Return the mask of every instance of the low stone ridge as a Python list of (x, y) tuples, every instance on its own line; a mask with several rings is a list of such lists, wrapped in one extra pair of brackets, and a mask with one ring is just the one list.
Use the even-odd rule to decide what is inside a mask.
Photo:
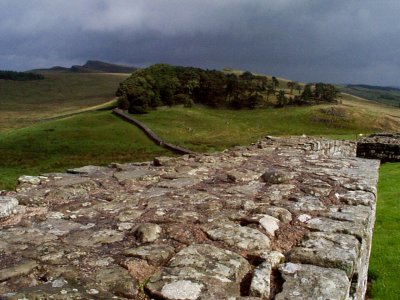
[(383, 162), (400, 162), (400, 133), (381, 133), (377, 134), (373, 134), (369, 136), (358, 141), (357, 146), (357, 156), (360, 157), (374, 159), (379, 159)]
[(0, 299), (165, 299), (170, 300), (207, 299), (364, 299), (369, 257), (375, 213), (379, 161), (355, 158), (355, 143), (303, 137), (280, 138), (268, 137), (248, 147), (237, 147), (213, 154), (190, 154), (175, 158), (159, 157), (152, 162), (119, 164), (115, 163), (107, 167), (88, 166), (69, 170), (65, 173), (53, 173), (40, 176), (21, 176), (17, 190), (0, 194)]

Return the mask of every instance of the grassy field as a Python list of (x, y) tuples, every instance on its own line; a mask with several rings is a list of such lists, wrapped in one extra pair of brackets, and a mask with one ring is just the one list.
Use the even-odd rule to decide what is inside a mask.
[[(322, 105), (310, 107), (290, 107), (279, 109), (274, 108), (236, 111), (223, 109), (187, 108), (177, 107), (160, 109), (149, 114), (135, 116), (146, 124), (162, 138), (168, 141), (199, 151), (206, 151), (221, 150), (231, 146), (248, 144), (266, 135), (315, 135), (346, 139), (355, 139), (359, 133), (365, 134), (385, 129), (380, 122), (384, 117), (372, 117), (373, 113), (365, 113), (354, 107), (331, 105)], [(394, 124), (400, 129), (400, 120)]]
[(400, 282), (399, 278), (400, 270), (400, 187), (400, 163), (388, 163), (381, 166), (378, 190), (378, 196), (377, 215), (374, 232), (369, 274), (373, 284), (370, 293), (373, 299), (383, 299), (387, 300), (394, 299), (399, 299), (400, 291)]
[(0, 189), (11, 189), (15, 187), (16, 180), (21, 174), (36, 175), (44, 172), (57, 171), (65, 171), (66, 168), (91, 164), (106, 165), (112, 162), (143, 161), (150, 160), (157, 155), (165, 155), (170, 153), (154, 144), (140, 131), (135, 127), (121, 120), (107, 111), (86, 113), (68, 118), (42, 123), (29, 127), (0, 133)]
[[(133, 161), (148, 160), (157, 155), (169, 153), (153, 144), (135, 127), (116, 118), (107, 110), (97, 112), (88, 112), (62, 119), (45, 122), (28, 127), (0, 132), (0, 184), (0, 189), (13, 188), (18, 177), (23, 174), (35, 175), (42, 172), (63, 170), (69, 167), (91, 164), (105, 164), (115, 161)], [(355, 139), (360, 132), (365, 134), (375, 131), (374, 122), (366, 122), (367, 117), (353, 109), (340, 106), (322, 105), (321, 106), (274, 109), (241, 110), (213, 109), (198, 107), (188, 109), (183, 107), (163, 108), (146, 115), (135, 116), (146, 124), (164, 140), (201, 152), (209, 152), (221, 150), (232, 146), (249, 144), (267, 135), (298, 135), (302, 134), (324, 136), (343, 139)], [(332, 110), (340, 116), (330, 114)]]
[(116, 96), (114, 95), (119, 83), (129, 75), (127, 74), (79, 74), (57, 73), (45, 73), (45, 80), (31, 81), (12, 81), (0, 80), (0, 132), (12, 128), (19, 128), (30, 125), (41, 119), (53, 117), (54, 115), (74, 112), (88, 107), (97, 105), (110, 100)]

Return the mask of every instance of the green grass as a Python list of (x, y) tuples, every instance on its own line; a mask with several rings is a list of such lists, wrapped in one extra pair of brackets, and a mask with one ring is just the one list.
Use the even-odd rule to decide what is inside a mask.
[(245, 110), (209, 109), (196, 107), (190, 109), (179, 107), (160, 109), (149, 114), (134, 116), (149, 127), (163, 139), (189, 148), (198, 151), (209, 151), (220, 150), (237, 145), (247, 145), (267, 135), (314, 135), (338, 138), (355, 139), (358, 133), (367, 133), (372, 132), (373, 128), (367, 126), (362, 119), (351, 117), (351, 110), (346, 118), (332, 117), (321, 112), (321, 108), (330, 107), (325, 105), (312, 107), (294, 107), (278, 109), (272, 108), (267, 109)]
[(11, 130), (0, 134), (0, 189), (13, 189), (19, 176), (24, 174), (29, 175), (38, 175), (43, 172), (58, 171), (65, 171), (66, 168), (75, 167), (91, 164), (100, 165), (106, 165), (112, 162), (143, 161), (150, 160), (157, 155), (171, 155), (169, 152), (155, 145), (137, 128), (121, 120), (107, 111), (87, 113), (64, 119), (38, 124), (27, 128)]
[(45, 80), (25, 81), (18, 81), (0, 80), (0, 132), (12, 128), (18, 128), (30, 125), (38, 120), (51, 117), (56, 114), (69, 113), (88, 107), (97, 105), (110, 100), (115, 97), (115, 92), (120, 82), (128, 76), (127, 74), (79, 74), (57, 73), (45, 73)]
[[(101, 111), (97, 112), (87, 112), (67, 118), (40, 123), (29, 127), (0, 132), (0, 189), (11, 189), (15, 187), (16, 179), (23, 174), (38, 174), (51, 171), (62, 171), (67, 168), (91, 164), (107, 164), (113, 161), (135, 161), (148, 160), (160, 154), (170, 155), (171, 153), (156, 146), (142, 133), (135, 127), (113, 116), (110, 111)], [(180, 107), (160, 109), (149, 114), (135, 116), (146, 124), (164, 140), (201, 152), (209, 152), (221, 150), (232, 146), (249, 144), (267, 135), (320, 135), (338, 138), (355, 138), (362, 128), (357, 121), (351, 118), (337, 120), (320, 112), (324, 106), (294, 108), (246, 110), (238, 111), (222, 109), (195, 108), (187, 109)]]
[(370, 292), (373, 299), (383, 299), (387, 300), (394, 299), (399, 299), (400, 291), (400, 281), (399, 277), (400, 271), (400, 180), (400, 163), (388, 163), (381, 166), (378, 190), (378, 194), (377, 215), (375, 225), (370, 263), (369, 275), (372, 280), (372, 289)]

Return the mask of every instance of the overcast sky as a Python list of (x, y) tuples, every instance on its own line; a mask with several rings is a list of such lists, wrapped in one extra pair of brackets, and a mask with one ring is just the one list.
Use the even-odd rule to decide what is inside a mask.
[(400, 86), (400, 0), (394, 0), (0, 0), (0, 69), (25, 70), (56, 65), (67, 66), (74, 64), (83, 64), (89, 59), (140, 66), (161, 62), (179, 65), (195, 66), (217, 69), (228, 67), (275, 75), (306, 82), (319, 81), (341, 83), (362, 83)]

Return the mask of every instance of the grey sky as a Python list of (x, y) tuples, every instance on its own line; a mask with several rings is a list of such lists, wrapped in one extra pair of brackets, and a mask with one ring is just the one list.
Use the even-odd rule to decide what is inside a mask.
[(0, 0), (0, 69), (28, 70), (32, 68), (62, 65), (82, 64), (89, 59), (94, 59), (140, 66), (161, 62), (219, 69), (225, 67), (230, 67), (280, 76), (302, 81), (313, 81), (363, 83), (400, 86), (400, 0), (388, 0)]

